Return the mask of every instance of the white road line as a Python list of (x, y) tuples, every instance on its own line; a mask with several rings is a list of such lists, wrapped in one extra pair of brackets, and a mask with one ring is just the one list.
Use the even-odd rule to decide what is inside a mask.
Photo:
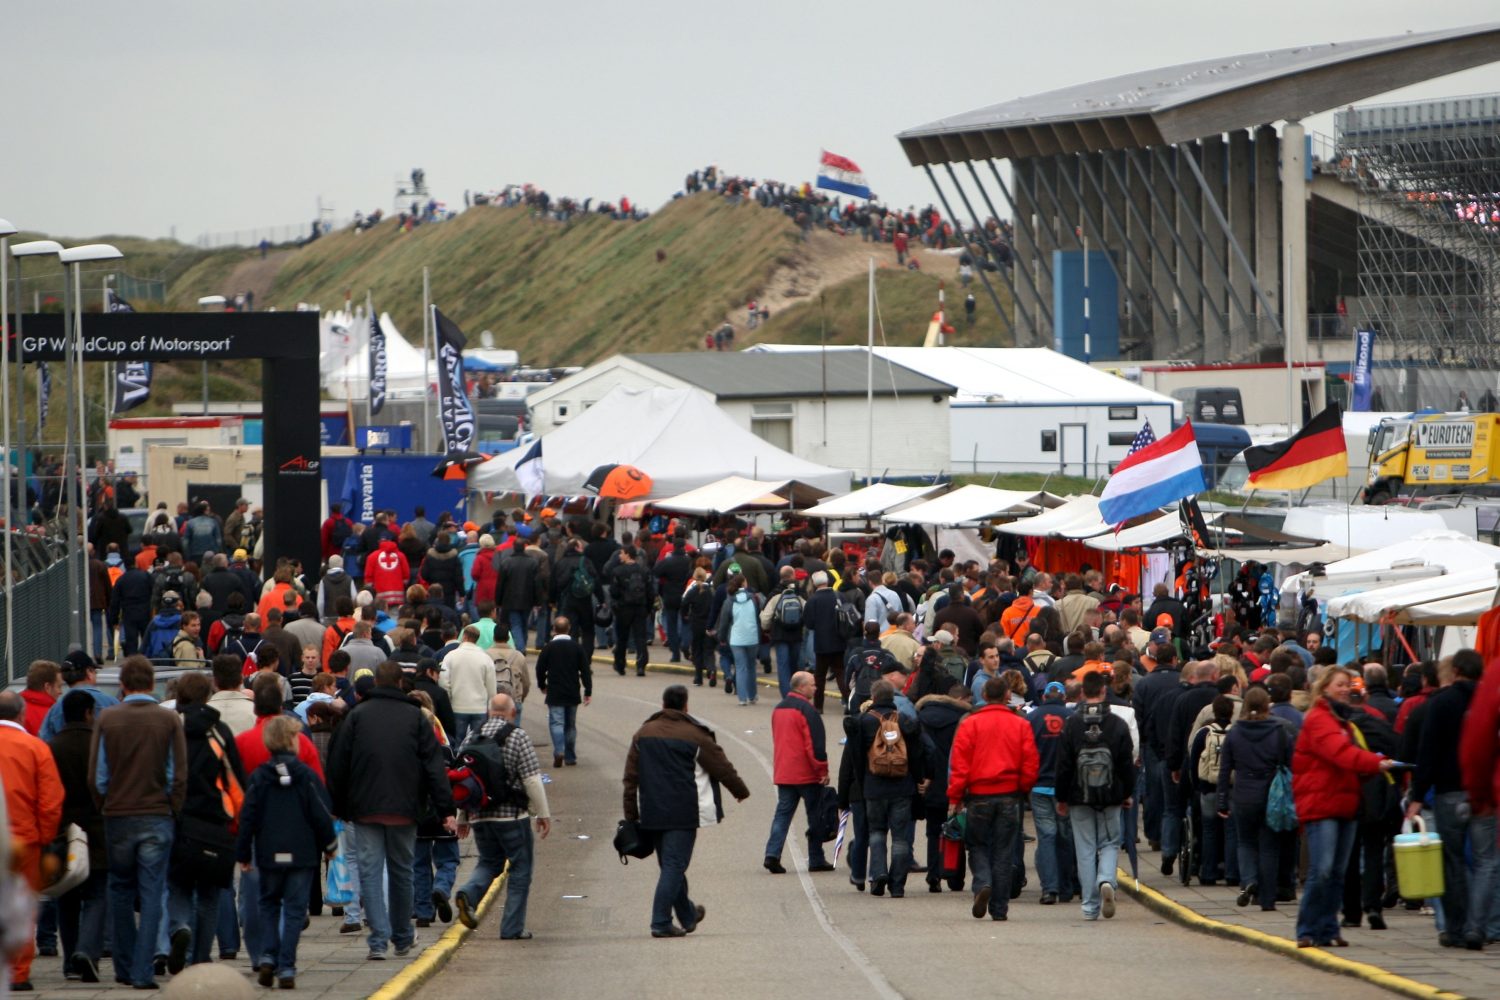
[[(807, 870), (807, 864), (795, 837), (789, 837), (788, 841), (800, 883), (816, 918), (824, 932), (832, 939), (862, 973), (882, 1000), (905, 1000), (903, 994), (896, 990), (859, 946), (834, 924)], [(711, 725), (717, 734), (726, 736), (741, 746), (758, 761), (769, 779), (774, 777), (773, 765), (758, 748), (740, 738), (730, 727), (714, 723), (706, 716), (689, 711), (696, 717)], [(660, 703), (611, 693), (611, 698), (631, 701), (653, 708), (659, 708)]]

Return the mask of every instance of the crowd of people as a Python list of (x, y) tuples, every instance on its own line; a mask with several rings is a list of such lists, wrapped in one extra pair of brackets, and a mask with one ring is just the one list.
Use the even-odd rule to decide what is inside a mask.
[[(104, 539), (142, 576), (150, 622), (58, 663), (32, 663), (23, 692), (0, 695), (0, 771), (26, 882), (45, 893), (58, 874), (57, 836), (81, 830), (92, 862), (87, 878), (54, 893), (12, 958), (12, 984), (25, 989), (35, 954), (62, 956), (65, 976), (95, 983), (107, 948), (115, 981), (145, 988), (191, 964), (246, 956), (263, 985), (296, 986), (298, 937), (310, 913), (334, 912), (346, 933), (364, 933), (370, 961), (410, 952), (422, 927), (454, 919), (473, 925), (478, 901), (509, 863), (501, 939), (524, 939), (536, 839), (551, 831), (541, 760), (519, 726), (527, 698), (539, 692), (558, 774), (578, 763), (577, 713), (593, 701), (595, 649), (622, 675), (644, 676), (653, 652), (692, 671), (634, 737), (624, 767), (624, 813), (662, 862), (649, 928), (656, 938), (690, 934), (708, 912), (686, 889), (696, 830), (722, 818), (721, 785), (741, 801), (752, 792), (687, 704), (694, 688), (748, 707), (766, 687), (780, 695), (771, 715), (777, 802), (761, 865), (777, 876), (799, 802), (806, 813), (809, 870), (832, 871), (827, 845), (839, 824), (852, 889), (900, 899), (915, 873), (931, 893), (964, 892), (973, 917), (1007, 920), (1033, 871), (1043, 906), (1077, 901), (1086, 920), (1114, 916), (1117, 858), (1144, 840), (1160, 866), (1268, 911), (1296, 901), (1299, 946), (1342, 946), (1348, 927), (1382, 930), (1390, 908), (1431, 909), (1441, 944), (1478, 950), (1500, 938), (1495, 885), (1495, 692), (1476, 698), (1484, 661), (1471, 649), (1391, 674), (1383, 663), (1342, 662), (1317, 631), (1291, 632), (1222, 614), (1204, 647), (1182, 595), (1159, 583), (1147, 600), (1092, 570), (1052, 575), (1014, 547), (987, 562), (960, 561), (915, 530), (868, 550), (830, 545), (816, 522), (794, 522), (779, 533), (730, 517), (690, 524), (654, 517), (638, 535), (552, 509), (496, 511), (483, 523), (382, 510), (364, 524), (334, 508), (322, 526), (320, 566), (263, 565), (243, 545), (246, 511), (233, 526), (200, 507), (174, 529), (179, 548), (147, 535), (139, 553)], [(1429, 816), (1445, 847), (1442, 898), (1402, 900), (1391, 867), (1392, 838), (1405, 816)], [(458, 839), (473, 835), (480, 860), (458, 886)], [(98, 665), (120, 656), (118, 698), (98, 685)], [(1028, 859), (1023, 829), (1027, 811), (1036, 837)]]

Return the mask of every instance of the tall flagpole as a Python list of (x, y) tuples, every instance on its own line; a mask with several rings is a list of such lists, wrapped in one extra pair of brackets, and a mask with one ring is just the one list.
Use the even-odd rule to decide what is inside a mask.
[[(365, 359), (365, 364), (367, 371), (367, 377), (365, 398), (366, 406), (366, 425), (367, 429), (373, 422), (372, 401), (373, 370), (371, 350), (372, 331), (377, 320), (373, 311), (372, 291), (367, 288), (366, 307), (367, 311), (365, 329), (366, 340)], [(346, 398), (350, 395), (346, 389)]]
[(875, 328), (875, 261), (872, 255), (869, 260), (867, 375), (867, 456), (868, 460), (866, 485), (871, 485), (874, 480), (874, 432), (873, 409), (873, 352)]
[[(0, 338), (0, 408), (3, 412), (3, 467), (4, 498), (3, 503), (4, 518), (3, 541), (4, 595), (4, 674), (7, 684), (12, 677), (13, 647), (14, 643), (13, 608), (12, 540), (15, 484), (11, 470), (13, 443), (11, 431), (9, 358), (11, 337)], [(0, 328), (9, 333), (8, 290), (9, 236), (0, 237)]]
[(429, 268), (423, 267), (423, 345), (424, 367), (423, 406), (423, 440), (425, 452), (431, 453), (431, 364), (432, 354), (429, 348), (432, 330)]

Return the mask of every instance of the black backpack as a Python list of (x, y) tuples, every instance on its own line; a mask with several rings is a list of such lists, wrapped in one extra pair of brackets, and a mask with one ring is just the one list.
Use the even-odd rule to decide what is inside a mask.
[(1084, 723), (1083, 744), (1076, 757), (1074, 773), (1077, 793), (1083, 805), (1100, 806), (1109, 805), (1114, 781), (1114, 761), (1112, 751), (1104, 739), (1103, 725), (1108, 713), (1108, 706), (1100, 704), (1098, 713), (1091, 710), (1097, 706), (1088, 706), (1081, 717)]
[(632, 566), (627, 572), (617, 575), (618, 598), (616, 603), (627, 606), (642, 606), (646, 604), (647, 594), (647, 587), (644, 572), (637, 566)]
[(836, 597), (836, 608), (835, 625), (838, 636), (846, 641), (856, 638), (862, 633), (862, 621), (859, 611), (852, 601), (847, 601), (840, 597)]
[(483, 797), (473, 809), (490, 809), (500, 806), (526, 807), (530, 799), (523, 787), (514, 784), (504, 762), (503, 747), (510, 735), (518, 730), (516, 726), (506, 722), (492, 737), (478, 737), (462, 748), (455, 761), (456, 768), (465, 768), (479, 783), (483, 791)]
[(777, 598), (777, 602), (772, 613), (773, 622), (783, 628), (793, 629), (801, 627), (803, 616), (803, 603), (796, 593), (794, 589), (788, 588)]

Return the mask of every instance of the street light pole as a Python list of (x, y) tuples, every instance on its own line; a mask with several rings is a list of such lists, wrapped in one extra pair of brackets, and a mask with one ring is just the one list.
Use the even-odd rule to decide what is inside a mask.
[[(10, 428), (10, 380), (9, 361), (11, 336), (8, 327), (4, 337), (0, 339), (0, 409), (3, 413), (3, 466), (0, 470), (0, 479), (4, 488), (3, 508), (4, 526), (3, 532), (4, 612), (4, 663), (6, 684), (13, 676), (13, 605), (12, 596), (14, 581), (12, 558), (13, 505), (14, 483), (12, 473), (12, 440)], [(16, 226), (0, 218), (0, 329), (8, 326), (8, 288), (9, 236), (17, 232)]]

